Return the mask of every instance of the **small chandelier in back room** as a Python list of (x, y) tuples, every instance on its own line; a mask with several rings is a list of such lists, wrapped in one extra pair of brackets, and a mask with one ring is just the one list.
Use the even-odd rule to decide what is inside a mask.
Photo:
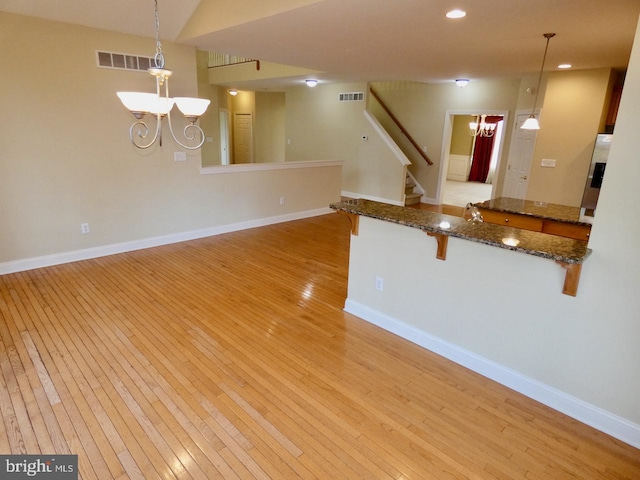
[[(150, 148), (157, 140), (162, 147), (162, 121), (166, 115), (170, 132), (175, 142), (185, 149), (192, 150), (199, 149), (203, 144), (205, 139), (203, 130), (195, 123), (208, 107), (210, 100), (197, 98), (183, 97), (169, 98), (169, 81), (172, 71), (164, 68), (164, 58), (159, 33), (159, 20), (157, 0), (154, 0), (155, 10), (156, 53), (154, 59), (154, 66), (148, 69), (149, 73), (156, 78), (156, 93), (130, 92), (117, 92), (118, 96), (126, 108), (130, 110), (137, 120), (130, 127), (130, 140), (138, 148), (143, 149)], [(196, 145), (189, 146), (182, 143), (176, 138), (171, 121), (171, 110), (175, 104), (189, 122), (184, 129), (183, 134), (187, 141), (197, 141)], [(149, 128), (143, 120), (146, 113), (154, 115), (157, 121), (155, 135), (148, 143), (143, 143), (149, 133)], [(161, 95), (162, 86), (164, 89), (163, 95)]]
[(470, 131), (470, 135), (474, 137), (478, 136), (483, 137), (491, 137), (494, 135), (496, 127), (496, 123), (490, 123), (486, 122), (487, 115), (483, 114), (480, 117), (480, 121), (476, 118), (476, 122), (470, 122), (469, 125)]

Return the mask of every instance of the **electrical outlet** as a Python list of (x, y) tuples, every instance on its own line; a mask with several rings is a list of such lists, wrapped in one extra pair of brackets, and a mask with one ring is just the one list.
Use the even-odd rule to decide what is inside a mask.
[(377, 291), (383, 291), (384, 287), (384, 281), (382, 277), (376, 276), (375, 279), (375, 287)]
[(186, 152), (174, 152), (174, 160), (175, 162), (179, 162), (186, 161), (187, 159)]
[(90, 227), (88, 223), (82, 223), (81, 226), (81, 232), (82, 234), (86, 234), (90, 233)]
[(281, 197), (280, 197), (279, 201), (280, 205), (284, 205), (285, 203), (285, 197), (283, 196)]

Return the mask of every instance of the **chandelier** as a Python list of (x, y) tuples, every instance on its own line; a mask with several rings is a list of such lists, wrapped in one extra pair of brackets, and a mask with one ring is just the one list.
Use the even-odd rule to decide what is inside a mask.
[(496, 124), (494, 123), (487, 123), (486, 120), (487, 115), (482, 114), (478, 122), (478, 118), (475, 122), (469, 122), (470, 135), (474, 137), (480, 136), (481, 137), (491, 137), (495, 134)]
[(546, 45), (544, 53), (535, 94), (534, 104), (530, 115), (520, 128), (527, 130), (539, 130), (540, 126), (538, 121), (535, 116), (535, 110), (537, 102), (543, 71), (548, 49), (550, 39), (557, 35), (554, 33), (546, 33), (542, 35), (546, 38)]
[[(154, 59), (154, 66), (147, 70), (156, 79), (156, 93), (130, 92), (116, 92), (118, 96), (124, 105), (134, 116), (137, 120), (131, 125), (129, 132), (130, 139), (134, 146), (140, 149), (150, 148), (157, 140), (162, 147), (162, 120), (166, 117), (171, 135), (176, 143), (187, 150), (196, 150), (203, 145), (205, 138), (203, 130), (195, 123), (208, 107), (210, 100), (197, 98), (183, 97), (169, 98), (169, 78), (173, 71), (164, 68), (165, 61), (160, 40), (159, 27), (158, 2), (154, 0), (155, 8), (156, 53)], [(171, 121), (171, 110), (175, 104), (189, 122), (184, 129), (183, 134), (189, 145), (182, 143), (176, 138)], [(147, 113), (156, 116), (156, 122), (155, 135), (145, 144), (150, 131), (143, 119)]]

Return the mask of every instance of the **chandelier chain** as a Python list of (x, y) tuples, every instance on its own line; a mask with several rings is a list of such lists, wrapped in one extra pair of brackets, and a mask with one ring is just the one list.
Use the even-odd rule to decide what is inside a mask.
[(160, 39), (160, 28), (158, 8), (158, 4), (157, 0), (154, 0), (155, 8), (155, 19), (156, 41), (156, 53), (154, 59), (155, 64), (156, 68), (160, 68), (160, 69), (164, 68), (164, 56), (162, 51), (162, 47)]

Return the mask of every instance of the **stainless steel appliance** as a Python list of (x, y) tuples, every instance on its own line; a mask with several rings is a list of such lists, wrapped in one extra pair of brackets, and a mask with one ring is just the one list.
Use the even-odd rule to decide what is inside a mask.
[(613, 136), (612, 134), (598, 134), (592, 156), (592, 160), (587, 179), (581, 205), (583, 214), (589, 216), (594, 216), (595, 211), (604, 174), (609, 151)]

